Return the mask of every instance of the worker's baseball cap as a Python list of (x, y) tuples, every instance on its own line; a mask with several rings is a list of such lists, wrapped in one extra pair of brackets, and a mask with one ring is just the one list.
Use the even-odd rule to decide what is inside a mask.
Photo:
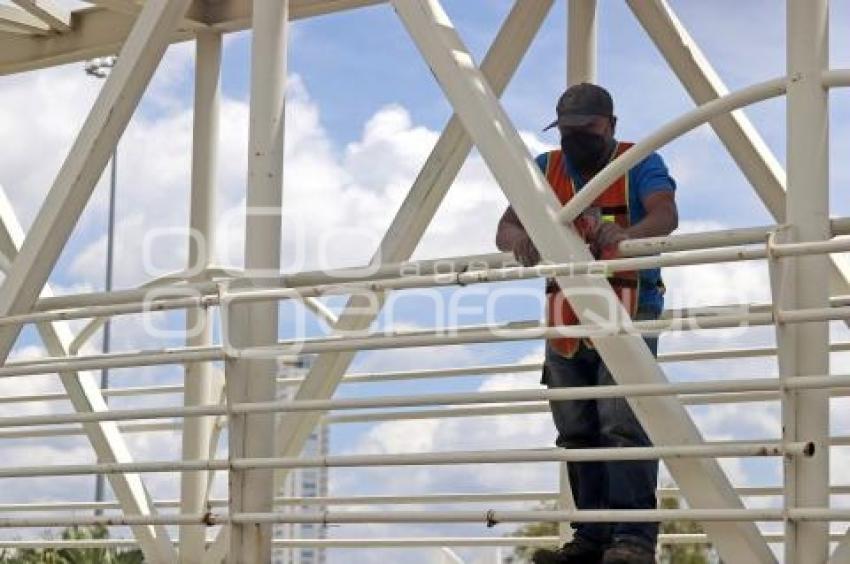
[(589, 83), (581, 83), (569, 87), (559, 99), (556, 108), (557, 119), (547, 126), (544, 131), (556, 126), (583, 126), (591, 122), (594, 116), (613, 117), (613, 101), (609, 91), (597, 85)]

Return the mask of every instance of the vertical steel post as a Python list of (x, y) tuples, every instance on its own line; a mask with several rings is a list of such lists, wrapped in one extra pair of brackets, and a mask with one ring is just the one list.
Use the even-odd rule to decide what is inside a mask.
[[(597, 83), (597, 13), (598, 9), (597, 0), (568, 0), (567, 23), (567, 86), (584, 82)], [(575, 503), (572, 493), (567, 464), (562, 462), (559, 466), (559, 509), (564, 510), (575, 509)], [(570, 522), (560, 522), (558, 526), (559, 536), (559, 543), (564, 544), (572, 540), (574, 533)]]
[[(191, 190), (188, 265), (190, 277), (202, 276), (211, 261), (215, 246), (215, 171), (217, 163), (217, 142), (219, 126), (220, 78), (222, 43), (221, 32), (200, 30), (196, 39), (195, 95), (194, 108), (192, 182)], [(213, 390), (212, 363), (203, 362), (186, 364), (184, 380), (184, 406), (216, 403), (217, 398)], [(185, 418), (183, 426), (183, 460), (207, 459), (210, 455), (215, 417)], [(181, 512), (185, 514), (203, 513), (206, 507), (209, 472), (184, 472), (181, 477)], [(186, 310), (187, 347), (212, 345), (212, 321), (206, 308)], [(200, 563), (203, 559), (205, 543), (205, 526), (184, 525), (180, 527), (180, 559), (182, 563)]]
[[(283, 183), (284, 96), (287, 64), (286, 52), (288, 17), (288, 0), (254, 0), (252, 21), (253, 27), (247, 195), (246, 202), (245, 271), (248, 276), (261, 276), (253, 280), (257, 286), (272, 285), (280, 272), (282, 187)], [(231, 359), (226, 364), (227, 398), (230, 403), (269, 401), (275, 399), (277, 365), (274, 358), (253, 360)], [(264, 303), (233, 305), (228, 313), (227, 332), (231, 345), (238, 347), (276, 343), (278, 331), (278, 308)], [(231, 416), (229, 430), (229, 456), (233, 458), (274, 457), (275, 414), (256, 414)], [(230, 471), (230, 515), (245, 512), (271, 512), (273, 508), (273, 469)], [(265, 564), (271, 561), (271, 524), (231, 524), (228, 562), (234, 564)]]
[(585, 82), (596, 83), (597, 51), (597, 0), (568, 0), (567, 61), (567, 81), (569, 85)]
[[(798, 242), (821, 241), (830, 238), (828, 186), (828, 92), (822, 84), (822, 74), (828, 65), (828, 0), (787, 0), (787, 62), (789, 82), (787, 94), (787, 143), (788, 189), (786, 207), (789, 240)], [(787, 441), (801, 440), (812, 441), (816, 447), (814, 456), (787, 458), (785, 464), (785, 507), (827, 507), (829, 503), (829, 407), (828, 392), (823, 389), (783, 393), (783, 438)], [(792, 324), (777, 323), (780, 374), (782, 378), (829, 373), (829, 331), (827, 322)], [(827, 254), (788, 259), (774, 301), (783, 309), (818, 308), (829, 307)], [(828, 557), (828, 524), (824, 522), (788, 521), (786, 525), (785, 561), (797, 564), (822, 564)]]
[[(110, 180), (107, 237), (106, 269), (104, 291), (109, 293), (112, 289), (114, 261), (115, 202), (118, 165), (118, 147), (117, 144), (112, 157)], [(103, 332), (102, 351), (105, 355), (111, 351), (111, 326), (110, 319), (106, 319), (103, 325)], [(95, 502), (102, 502), (105, 497), (105, 475), (99, 473), (96, 477), (95, 492)], [(101, 391), (109, 390), (109, 368), (101, 369), (100, 386)], [(103, 511), (98, 509), (94, 513), (99, 516)]]
[[(559, 488), (558, 509), (564, 511), (575, 510), (576, 508), (572, 493), (568, 470), (566, 463), (559, 463)], [(573, 536), (573, 531), (571, 523), (563, 521), (558, 523), (559, 541), (562, 545), (572, 540)]]

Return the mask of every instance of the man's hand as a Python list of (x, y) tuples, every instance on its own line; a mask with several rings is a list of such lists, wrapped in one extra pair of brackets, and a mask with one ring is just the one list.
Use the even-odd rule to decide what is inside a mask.
[(540, 262), (540, 255), (534, 244), (528, 236), (526, 236), (518, 239), (514, 245), (512, 251), (517, 261), (521, 264), (526, 267), (534, 266)]
[(512, 208), (508, 207), (499, 222), (496, 237), (496, 245), (499, 250), (507, 252), (512, 252), (517, 261), (524, 266), (528, 267), (536, 265), (540, 262), (540, 254), (532, 242)]
[(608, 249), (616, 251), (620, 242), (629, 238), (629, 234), (626, 230), (615, 223), (607, 222), (602, 222), (596, 230), (591, 241), (591, 251), (594, 256), (600, 257), (603, 251)]

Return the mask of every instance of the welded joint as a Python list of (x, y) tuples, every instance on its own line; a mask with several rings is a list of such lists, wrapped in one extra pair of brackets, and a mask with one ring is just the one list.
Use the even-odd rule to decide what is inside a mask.
[(455, 284), (462, 288), (463, 287), (467, 286), (468, 283), (464, 280), (464, 276), (469, 270), (470, 266), (467, 262), (467, 264), (463, 264), (456, 274), (455, 277)]
[(815, 443), (812, 441), (807, 441), (798, 448), (789, 448), (788, 443), (784, 442), (776, 448), (776, 454), (782, 454), (786, 459), (790, 459), (796, 456), (801, 456), (805, 458), (810, 458), (814, 456), (816, 449)]
[(487, 509), (485, 516), (485, 524), (487, 528), (492, 528), (496, 526), (499, 522), (496, 517), (496, 511), (492, 509)]
[[(222, 348), (225, 361), (239, 359), (241, 355), (239, 350), (231, 345), (230, 331), (229, 327), (230, 307), (235, 298), (232, 294), (227, 291), (232, 281), (230, 280), (217, 281), (214, 288), (216, 288), (214, 296), (216, 297), (219, 307), (219, 318)], [(227, 403), (229, 410), (229, 401)]]
[(780, 231), (785, 231), (790, 227), (786, 224), (779, 225), (774, 229), (767, 231), (766, 252), (766, 258), (770, 261), (777, 261), (781, 258), (777, 250), (779, 244), (776, 240)]
[(784, 279), (783, 273), (778, 272), (786, 265), (782, 261), (782, 256), (780, 252), (782, 245), (779, 239), (787, 238), (791, 228), (790, 224), (780, 224), (768, 232), (765, 250), (769, 267), (772, 271), (772, 275), (775, 279), (773, 282), (775, 286), (773, 293), (775, 298), (770, 303), (772, 321), (778, 326), (784, 324), (784, 313), (781, 308), (782, 301), (780, 298), (782, 291), (782, 282)]

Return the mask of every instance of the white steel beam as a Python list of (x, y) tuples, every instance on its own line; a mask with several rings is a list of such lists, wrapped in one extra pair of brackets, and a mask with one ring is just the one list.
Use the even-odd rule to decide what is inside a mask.
[(51, 27), (43, 21), (26, 11), (16, 7), (5, 5), (0, 5), (0, 25), (5, 29), (30, 34), (42, 35), (50, 32)]
[[(450, 120), (384, 237), (377, 252), (371, 261), (373, 265), (403, 261), (409, 259), (445, 195), (471, 150), (472, 143), (461, 122), (455, 114)], [(501, 28), (482, 65), (484, 76), (492, 83), (494, 91), (502, 93), (552, 5), (553, 0), (519, 0)], [(319, 355), (300, 387), (295, 399), (325, 399), (331, 397), (354, 357), (353, 351)], [(278, 426), (278, 456), (298, 456), (304, 442), (320, 419), (321, 413), (283, 415)], [(348, 331), (367, 329), (378, 315), (378, 310), (365, 312), (365, 300), (356, 296), (349, 300), (346, 310), (340, 316), (336, 328)], [(275, 481), (281, 485), (285, 475), (282, 471)]]
[[(190, 280), (205, 276), (215, 245), (215, 177), (219, 124), (222, 35), (214, 31), (198, 32), (196, 49), (192, 173), (188, 267)], [(210, 362), (186, 363), (184, 375), (184, 406), (218, 403), (220, 390), (214, 389), (213, 366)], [(183, 424), (183, 443), (182, 456), (184, 460), (209, 459), (216, 417), (187, 418)], [(181, 476), (181, 512), (185, 514), (202, 513), (206, 510), (208, 487), (210, 474), (206, 472), (184, 472)], [(188, 347), (213, 345), (213, 324), (210, 313), (206, 308), (187, 309), (186, 316), (187, 336), (186, 343)], [(205, 549), (205, 526), (182, 525), (180, 529), (180, 561), (185, 564), (201, 564)]]
[[(115, 422), (98, 422), (84, 425), (83, 430), (89, 439), (99, 463), (131, 463), (133, 459)], [(125, 515), (155, 516), (156, 512), (140, 474), (113, 474), (108, 477), (113, 491)], [(67, 393), (67, 397), (77, 412), (105, 412), (108, 408), (93, 374), (89, 372), (69, 372), (59, 373), (60, 379)], [(151, 562), (172, 562), (176, 555), (165, 527), (159, 526), (133, 526), (132, 530), (147, 560)], [(15, 257), (24, 239), (24, 232), (4, 192), (0, 188), (0, 252), (10, 258)], [(59, 322), (37, 324), (37, 329), (49, 355), (66, 356), (73, 339), (72, 331), (66, 322)], [(52, 296), (51, 288), (46, 284), (41, 296)]]
[[(248, 171), (246, 205), (245, 274), (256, 276), (253, 283), (258, 287), (273, 286), (280, 271), (285, 104), (288, 22), (288, 0), (255, 0), (253, 22)], [(228, 359), (224, 365), (228, 404), (271, 401), (276, 397), (277, 359), (271, 357), (259, 359)], [(267, 303), (234, 303), (226, 312), (227, 336), (225, 346), (241, 347), (256, 344), (272, 344), (277, 342), (279, 308)], [(228, 435), (230, 459), (274, 457), (275, 415), (269, 414), (230, 414)], [(273, 469), (232, 469), (229, 474), (230, 514), (273, 511)], [(231, 564), (264, 564), (271, 561), (272, 524), (231, 523), (227, 561)]]
[(568, 0), (567, 47), (567, 84), (571, 85), (586, 82), (595, 83), (597, 72), (597, 0)]
[[(393, 5), (431, 68), (483, 157), (537, 246), (545, 257), (556, 262), (578, 259), (590, 260), (591, 256), (576, 232), (555, 221), (560, 207), (551, 189), (456, 32), (437, 0), (393, 0)], [(688, 500), (689, 506), (697, 508), (743, 508), (742, 501), (715, 460), (669, 460), (664, 461)], [(666, 382), (666, 378), (644, 342), (638, 335), (595, 338), (594, 345), (619, 384)], [(629, 401), (654, 444), (701, 444), (702, 437), (680, 402), (672, 398), (636, 398)], [(704, 527), (716, 545), (723, 559), (730, 562), (768, 563), (777, 561), (754, 524), (731, 524), (705, 523)], [(556, 279), (563, 288), (581, 290), (570, 300), (583, 322), (590, 323), (596, 316), (605, 320), (610, 316), (603, 310), (619, 303), (606, 279), (589, 276), (560, 277)], [(604, 306), (599, 298), (589, 298), (588, 289), (596, 296), (607, 295)], [(619, 316), (628, 318), (628, 313), (620, 306)]]
[[(0, 317), (24, 313), (31, 310), (105, 167), (144, 90), (163, 55), (176, 24), (182, 17), (190, 0), (149, 0), (136, 22), (114, 68), (110, 74), (65, 161), (0, 289)], [(20, 324), (0, 328), (0, 361), (5, 362), (20, 331)]]
[(108, 10), (128, 15), (135, 15), (141, 11), (142, 5), (134, 0), (85, 0), (89, 3)]
[[(195, 0), (187, 13), (187, 18), (216, 27), (220, 31), (231, 31), (248, 28), (251, 24), (253, 0)], [(292, 0), (289, 18), (296, 19), (319, 16), (329, 13), (386, 3), (388, 0)], [(91, 3), (127, 15), (133, 15), (141, 11), (141, 3), (135, 0), (87, 0)]]
[[(212, 0), (207, 3), (204, 21), (208, 24), (222, 31), (234, 31), (250, 27), (253, 0)], [(290, 19), (294, 20), (319, 16), (332, 13), (376, 5), (385, 4), (388, 0), (290, 0)]]
[(31, 14), (48, 25), (54, 30), (62, 32), (69, 31), (71, 28), (69, 11), (53, 3), (52, 0), (12, 0), (12, 2)]
[[(729, 93), (728, 89), (692, 37), (665, 0), (627, 0), (628, 5), (696, 104), (701, 105)], [(758, 132), (741, 109), (713, 119), (710, 124), (760, 198), (777, 222), (782, 223), (786, 216), (786, 172)], [(850, 270), (840, 262), (831, 259), (829, 277), (833, 295), (847, 294), (850, 289)]]
[[(66, 33), (44, 37), (18, 36), (0, 36), (0, 75), (4, 75), (74, 62), (117, 53), (127, 38), (134, 20), (133, 16), (97, 7), (72, 12), (72, 29)], [(183, 21), (179, 23), (171, 38), (172, 44), (194, 38), (195, 30), (205, 22), (221, 31), (240, 31), (250, 27), (251, 12), (249, 0), (230, 0), (215, 2), (194, 0)], [(290, 19), (295, 20), (383, 3), (387, 0), (291, 0)]]
[[(831, 238), (829, 219), (829, 135), (828, 92), (821, 81), (828, 64), (828, 0), (788, 0), (787, 5), (787, 139), (788, 189), (786, 208), (787, 237), (790, 242), (814, 242)], [(829, 393), (825, 389), (783, 393), (783, 440), (805, 437), (816, 445), (814, 456), (806, 460), (785, 459), (785, 508), (829, 508)], [(780, 374), (782, 378), (829, 372), (829, 325), (823, 322), (794, 325), (777, 324), (777, 343)], [(829, 306), (829, 287), (823, 283), (829, 265), (823, 254), (803, 257), (782, 259), (774, 302), (783, 310)], [(829, 524), (790, 520), (785, 521), (785, 561), (797, 564), (820, 564), (827, 560), (829, 553)]]
[[(567, 19), (567, 85), (570, 86), (585, 82), (595, 83), (597, 79), (597, 53), (598, 49), (597, 32), (597, 23), (598, 5), (597, 0), (568, 0)], [(562, 510), (576, 510), (567, 465), (559, 464), (559, 492), (558, 507)], [(569, 522), (558, 523), (559, 540), (562, 545), (572, 540), (574, 530)]]
[[(4, 75), (75, 62), (117, 53), (128, 36), (133, 24), (133, 19), (125, 15), (98, 8), (77, 11), (72, 14), (72, 29), (65, 33), (38, 38), (26, 36), (0, 36), (0, 75)], [(176, 31), (172, 37), (172, 42), (190, 39), (193, 35), (187, 31)]]

